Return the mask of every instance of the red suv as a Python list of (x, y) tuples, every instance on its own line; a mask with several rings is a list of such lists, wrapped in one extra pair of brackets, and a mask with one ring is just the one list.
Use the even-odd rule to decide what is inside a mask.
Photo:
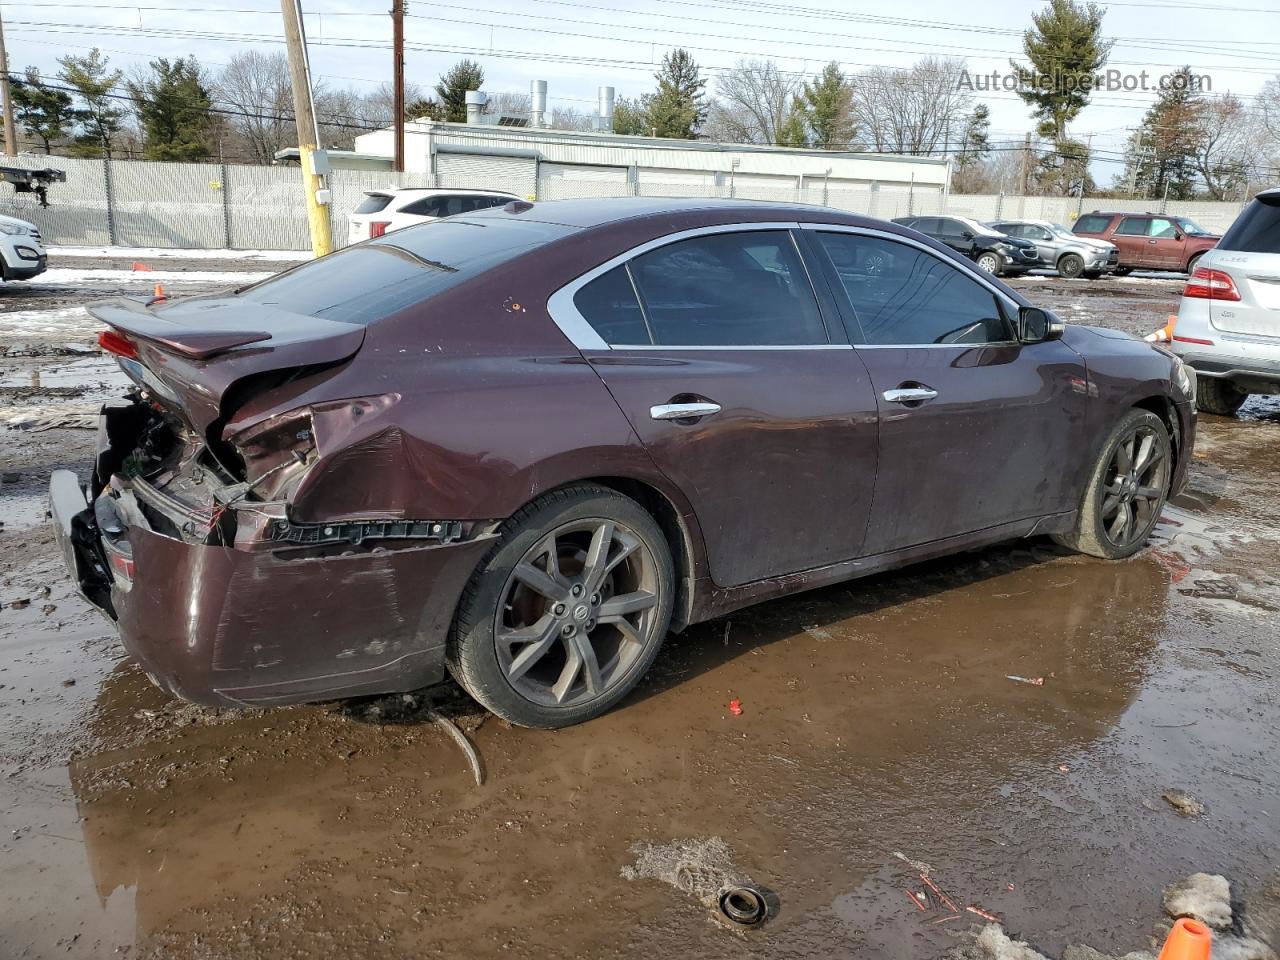
[(1075, 234), (1112, 242), (1119, 250), (1118, 276), (1137, 268), (1176, 271), (1192, 273), (1199, 259), (1206, 251), (1215, 247), (1221, 237), (1205, 230), (1189, 218), (1167, 214), (1106, 212), (1094, 211), (1079, 218), (1072, 229)]

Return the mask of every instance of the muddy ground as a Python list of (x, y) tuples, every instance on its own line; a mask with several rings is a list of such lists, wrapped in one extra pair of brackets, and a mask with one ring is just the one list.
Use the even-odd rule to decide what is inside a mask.
[[(1068, 554), (1041, 540), (1012, 544), (766, 604), (672, 638), (647, 679), (620, 709), (588, 725), (551, 734), (508, 727), (483, 715), (451, 687), (414, 696), (248, 713), (218, 713), (168, 702), (121, 653), (108, 624), (73, 594), (40, 516), (40, 494), (52, 468), (89, 469), (91, 433), (53, 426), (117, 386), (111, 366), (78, 352), (92, 326), (68, 315), (0, 360), (0, 410), (37, 428), (0, 430), (0, 864), (0, 957), (327, 958), (542, 956), (928, 957), (944, 954), (980, 919), (922, 910), (905, 893), (920, 886), (918, 871), (894, 855), (929, 863), (931, 877), (962, 906), (974, 905), (1054, 957), (1076, 940), (1115, 954), (1149, 946), (1164, 886), (1198, 869), (1228, 875), (1240, 901), (1274, 905), (1280, 811), (1280, 729), (1277, 561), (1280, 557), (1280, 404), (1252, 400), (1238, 421), (1204, 417), (1189, 492), (1169, 508), (1151, 548), (1115, 565)], [(746, 936), (718, 924), (695, 898), (632, 871), (635, 844), (723, 838), (734, 869), (772, 892), (777, 916)], [(1142, 277), (1096, 282), (1028, 277), (1015, 284), (1066, 317), (1145, 334), (1176, 308), (1180, 280)], [(150, 277), (121, 277), (118, 264), (78, 262), (103, 277), (0, 288), (0, 352), (18, 338), (3, 332), (6, 314), (75, 308), (88, 297), (150, 289)], [(434, 701), (459, 721), (479, 750), (487, 778), (477, 787), (460, 750), (425, 715)], [(1193, 794), (1206, 810), (1184, 818), (1161, 797), (1171, 787)], [(165, 262), (166, 272), (233, 270), (206, 262)], [(226, 281), (172, 281), (194, 293)]]

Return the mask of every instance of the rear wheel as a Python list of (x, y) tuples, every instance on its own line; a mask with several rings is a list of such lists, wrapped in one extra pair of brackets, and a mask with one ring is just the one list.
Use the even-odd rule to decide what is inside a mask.
[(1057, 265), (1057, 269), (1060, 275), (1065, 278), (1072, 279), (1080, 277), (1084, 272), (1084, 261), (1082, 257), (1077, 254), (1067, 253), (1060, 258)]
[(997, 254), (993, 252), (984, 252), (977, 257), (975, 262), (979, 269), (987, 273), (995, 275), (999, 274), (1002, 264), (1001, 257)]
[(1198, 376), (1196, 384), (1196, 407), (1201, 411), (1221, 416), (1233, 416), (1248, 398), (1248, 394), (1240, 390), (1228, 381), (1216, 378)]
[(585, 485), (555, 491), (526, 506), (500, 528), (500, 542), (478, 569), (462, 598), (448, 652), (448, 667), (455, 678), (483, 707), (517, 725), (557, 729), (601, 715), (626, 695), (650, 667), (666, 634), (671, 614), (674, 582), (672, 559), (656, 520), (634, 501), (606, 488)]
[(1166, 500), (1172, 468), (1172, 448), (1167, 428), (1158, 416), (1148, 411), (1134, 409), (1122, 418), (1104, 444), (1084, 494), (1074, 531), (1054, 537), (1063, 545), (1083, 553), (1107, 559), (1121, 559), (1136, 553), (1146, 542), (1160, 515)]

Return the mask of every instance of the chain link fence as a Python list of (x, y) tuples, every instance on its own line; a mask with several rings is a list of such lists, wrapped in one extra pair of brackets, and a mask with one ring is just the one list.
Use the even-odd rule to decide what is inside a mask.
[[(50, 208), (41, 208), (33, 195), (12, 193), (0, 186), (0, 211), (35, 223), (50, 244), (67, 245), (225, 249), (304, 250), (310, 248), (301, 177), (297, 167), (82, 159), (23, 155), (2, 162), (28, 168), (54, 167), (67, 173), (67, 181), (50, 187)], [(329, 178), (334, 239), (341, 246), (348, 236), (347, 218), (365, 191), (400, 186), (442, 186), (477, 189), (504, 189), (543, 200), (623, 196), (670, 197), (731, 197), (774, 202), (814, 204), (885, 219), (911, 215), (950, 214), (979, 219), (1042, 219), (1070, 225), (1079, 213), (1096, 209), (1170, 213), (1190, 217), (1208, 230), (1225, 231), (1243, 207), (1243, 203), (949, 194), (930, 189), (835, 186), (812, 178), (797, 177), (794, 187), (763, 186), (746, 181), (724, 183), (691, 171), (686, 183), (670, 176), (647, 176), (644, 170), (618, 168), (612, 178), (537, 175), (506, 169), (500, 159), (466, 169), (490, 172), (461, 176), (461, 166), (442, 163), (437, 174), (335, 169)]]

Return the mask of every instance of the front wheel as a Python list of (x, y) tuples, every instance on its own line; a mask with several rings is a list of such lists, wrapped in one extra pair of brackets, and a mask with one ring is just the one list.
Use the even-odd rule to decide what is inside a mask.
[(1062, 256), (1059, 260), (1057, 266), (1058, 271), (1061, 277), (1069, 279), (1074, 279), (1080, 277), (1084, 272), (1085, 263), (1082, 257), (1076, 254), (1069, 253)]
[(1121, 559), (1136, 553), (1145, 543), (1159, 518), (1167, 497), (1172, 469), (1172, 447), (1168, 430), (1161, 419), (1149, 411), (1137, 409), (1130, 411), (1121, 419), (1104, 444), (1084, 492), (1075, 527), (1071, 532), (1054, 536), (1059, 543), (1080, 552), (1105, 559)]
[(1000, 256), (992, 252), (984, 252), (977, 257), (976, 264), (979, 269), (989, 274), (996, 275), (1000, 272), (1002, 262)]
[(1115, 269), (1114, 274), (1117, 277), (1125, 277), (1131, 274), (1133, 268), (1128, 266), (1119, 266)]
[(524, 507), (499, 529), (500, 542), (476, 571), (460, 603), (446, 661), (453, 676), (483, 707), (516, 725), (541, 728), (558, 728), (586, 721), (606, 712), (632, 689), (654, 660), (667, 631), (673, 603), (674, 576), (671, 556), (659, 524), (638, 503), (612, 490), (590, 484), (554, 491)]
[(1186, 272), (1189, 277), (1194, 273), (1200, 262), (1204, 254), (1197, 254), (1190, 259), (1186, 268)]
[(1198, 376), (1196, 386), (1196, 405), (1200, 411), (1221, 416), (1234, 416), (1249, 396), (1227, 381), (1217, 378)]

